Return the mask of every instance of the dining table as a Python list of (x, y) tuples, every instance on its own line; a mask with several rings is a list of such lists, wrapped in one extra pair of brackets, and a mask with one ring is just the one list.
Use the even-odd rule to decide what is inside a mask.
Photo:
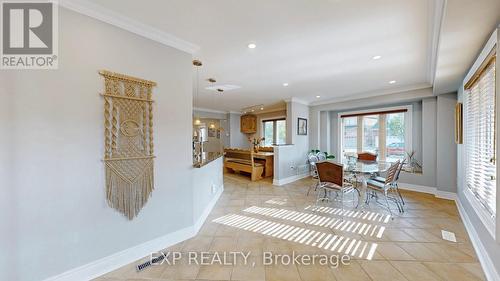
[[(359, 190), (360, 202), (366, 202), (367, 184), (367, 180), (373, 176), (385, 172), (390, 168), (391, 164), (390, 162), (382, 161), (368, 161), (353, 159), (345, 159), (341, 162), (344, 168), (344, 173), (348, 173), (352, 174), (356, 176), (356, 181), (361, 182), (361, 188), (357, 189)], [(365, 208), (365, 204), (360, 204), (361, 208)]]

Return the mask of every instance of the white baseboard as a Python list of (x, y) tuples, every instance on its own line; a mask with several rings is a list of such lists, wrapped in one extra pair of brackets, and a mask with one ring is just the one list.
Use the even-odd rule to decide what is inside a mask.
[(455, 201), (461, 218), (464, 224), (469, 236), (487, 279), (487, 280), (492, 281), (500, 281), (500, 276), (496, 270), (494, 264), (487, 253), (484, 246), (481, 242), (477, 233), (462, 205), (461, 202), (456, 193), (450, 192), (440, 191), (433, 187), (416, 185), (401, 183), (400, 182), (399, 187), (401, 189), (432, 194), (439, 198)]
[(273, 185), (275, 185), (279, 186), (283, 185), (299, 180), (310, 176), (309, 172), (303, 174), (291, 176), (283, 179), (273, 179)]
[(456, 193), (452, 192), (441, 191), (434, 187), (418, 185), (403, 183), (399, 183), (399, 188), (403, 190), (407, 190), (417, 192), (419, 192), (431, 194), (438, 198), (450, 200), (455, 200), (458, 198), (457, 197)]
[(489, 256), (477, 233), (468, 216), (459, 198), (457, 198), (456, 203), (461, 217), (467, 231), (469, 235), (477, 256), (488, 281), (500, 281), (500, 275), (496, 270), (493, 262)]
[(418, 185), (403, 183), (399, 183), (398, 186), (400, 189), (405, 190), (413, 191), (418, 192), (426, 193), (435, 195), (437, 190), (437, 188), (435, 187), (433, 187)]
[(180, 230), (127, 249), (76, 268), (70, 270), (58, 275), (45, 279), (45, 281), (85, 281), (90, 280), (117, 269), (130, 263), (170, 246), (185, 240), (193, 236), (194, 234), (194, 230), (192, 226), (189, 226)]
[(193, 225), (187, 227), (160, 237), (127, 249), (76, 268), (70, 270), (44, 280), (45, 281), (85, 281), (93, 279), (117, 269), (147, 256), (151, 254), (188, 239), (196, 235), (210, 213), (223, 192), (224, 188), (223, 184), (216, 194), (206, 207), (201, 215)]

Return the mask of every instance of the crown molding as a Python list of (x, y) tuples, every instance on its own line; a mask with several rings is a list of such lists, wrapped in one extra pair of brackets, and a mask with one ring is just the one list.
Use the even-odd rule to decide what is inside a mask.
[(214, 113), (226, 114), (230, 112), (227, 111), (225, 111), (210, 109), (206, 108), (194, 107), (193, 106), (193, 110), (205, 112)]
[(154, 27), (142, 23), (126, 16), (85, 0), (60, 0), (59, 5), (67, 9), (90, 17), (112, 25), (157, 42), (190, 54), (194, 54), (199, 51), (200, 47), (194, 44), (179, 38)]
[(289, 98), (284, 100), (286, 103), (293, 102), (309, 106), (310, 104), (310, 103), (301, 99), (294, 97)]
[(351, 94), (347, 96), (344, 96), (327, 100), (310, 103), (310, 106), (316, 106), (329, 104), (336, 103), (345, 102), (362, 99), (388, 95), (393, 94), (418, 90), (427, 89), (433, 87), (427, 83), (418, 83), (420, 84), (415, 84), (397, 88), (378, 91), (374, 91), (359, 93)]
[(432, 23), (429, 28), (429, 42), (428, 65), (428, 71), (427, 76), (428, 82), (433, 86), (436, 75), (440, 42), (445, 16), (447, 4), (447, 0), (435, 0), (433, 4), (430, 8), (432, 17)]

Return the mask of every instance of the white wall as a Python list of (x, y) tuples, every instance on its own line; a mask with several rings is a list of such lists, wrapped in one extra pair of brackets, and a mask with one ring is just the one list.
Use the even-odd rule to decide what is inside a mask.
[(192, 175), (193, 183), (193, 220), (198, 228), (202, 224), (204, 217), (209, 214), (204, 214), (207, 205), (208, 205), (213, 201), (214, 197), (220, 195), (222, 192), (224, 187), (223, 178), (223, 158), (221, 157), (216, 160), (199, 169), (195, 168)]
[(323, 111), (321, 112), (320, 113), (320, 138), (321, 140), (319, 148), (310, 148), (313, 149), (318, 149), (324, 152), (329, 152), (327, 153), (332, 154), (332, 151), (330, 146), (332, 141), (331, 136), (333, 132), (331, 130), (332, 126), (331, 125), (332, 119), (332, 115), (330, 111)]
[[(15, 71), (8, 72), (13, 88), (12, 114), (11, 122), (16, 126), (8, 132), (13, 138), (13, 158), (10, 162), (12, 180), (11, 189), (17, 190), (17, 231), (19, 242), (17, 250), (18, 255), (9, 257), (18, 264), (16, 280), (40, 280), (189, 226), (193, 224), (192, 164), (191, 149), (192, 115), (192, 96), (191, 55), (167, 47), (98, 21), (64, 9), (60, 9), (59, 46), (59, 70)], [(154, 101), (155, 188), (150, 199), (137, 218), (130, 221), (107, 205), (105, 196), (103, 158), (103, 101), (99, 93), (103, 92), (103, 78), (97, 73), (101, 68), (151, 80), (158, 82), (153, 92)], [(0, 214), (9, 211), (10, 206), (0, 205)]]
[(286, 120), (287, 124), (287, 145), (279, 146), (275, 146), (274, 151), (275, 155), (274, 162), (274, 177), (273, 181), (276, 185), (288, 180), (286, 178), (299, 177), (308, 173), (307, 156), (309, 149), (309, 140), (308, 135), (297, 135), (297, 126), (298, 118), (303, 118), (308, 119), (309, 113), (309, 107), (301, 103), (292, 100), (287, 102), (287, 116)]
[[(497, 205), (496, 228), (496, 237), (493, 237), (485, 226), (473, 207), (469, 201), (465, 196), (464, 192), (466, 188), (464, 173), (465, 173), (464, 167), (465, 163), (464, 146), (463, 144), (456, 145), (457, 151), (457, 193), (460, 204), (463, 208), (464, 213), (470, 219), (470, 227), (476, 236), (471, 238), (476, 245), (480, 245), (482, 251), (478, 253), (483, 267), (487, 274), (496, 274), (496, 278), (499, 278), (500, 268), (500, 247), (499, 243), (500, 231), (500, 217), (498, 213), (500, 198), (499, 194), (500, 178), (500, 170), (497, 163)], [(478, 59), (474, 65), (471, 65), (470, 75), (472, 75), (477, 67), (483, 60), (485, 56), (489, 53), (489, 49), (483, 49), (482, 51), (478, 50)], [(498, 97), (500, 86), (500, 67), (500, 56), (497, 56), (496, 69), (497, 109), (500, 102)], [(491, 39), (491, 43), (497, 45), (497, 54), (500, 54), (500, 37), (496, 32)], [(464, 102), (463, 85), (459, 88), (458, 95), (458, 102)], [(496, 121), (498, 131), (498, 124), (500, 124), (500, 115), (497, 110)], [(497, 137), (497, 160), (498, 158), (498, 148), (500, 143), (500, 139)]]
[(11, 78), (13, 73), (3, 70), (0, 73), (0, 111), (0, 250), (0, 280), (18, 280), (17, 272), (18, 268), (16, 263), (17, 253), (15, 250), (17, 246), (17, 227), (16, 229), (17, 215), (16, 208), (17, 190), (13, 184), (12, 180), (13, 152), (12, 132), (14, 128), (12, 113), (13, 97)]
[(436, 165), (437, 169), (436, 174), (436, 186), (440, 191), (455, 192), (457, 191), (457, 176), (456, 169), (450, 169), (450, 167), (456, 167), (457, 163), (457, 156), (455, 144), (454, 131), (455, 107), (457, 100), (456, 92), (451, 94), (439, 95), (437, 99), (437, 148)]
[(241, 148), (246, 149), (250, 148), (250, 144), (247, 138), (247, 135), (242, 133), (241, 134), (240, 123), (241, 114), (237, 113), (228, 113), (229, 117), (230, 137), (230, 147), (237, 148)]

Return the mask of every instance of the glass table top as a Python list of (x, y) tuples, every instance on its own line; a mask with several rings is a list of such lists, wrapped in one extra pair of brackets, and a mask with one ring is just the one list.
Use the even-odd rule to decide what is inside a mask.
[(349, 161), (345, 160), (347, 161), (341, 162), (344, 167), (344, 171), (349, 172), (366, 174), (381, 173), (385, 172), (388, 170), (392, 163), (383, 161), (363, 161), (359, 160), (353, 161)]

